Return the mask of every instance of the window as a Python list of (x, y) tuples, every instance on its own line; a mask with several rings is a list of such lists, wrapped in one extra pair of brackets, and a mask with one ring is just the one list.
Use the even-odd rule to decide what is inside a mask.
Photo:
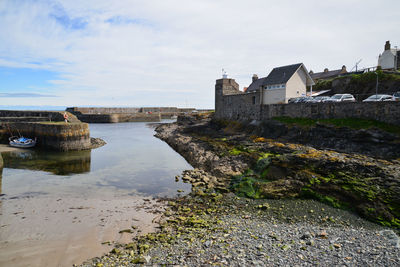
[(254, 95), (252, 98), (252, 104), (256, 104), (256, 97)]

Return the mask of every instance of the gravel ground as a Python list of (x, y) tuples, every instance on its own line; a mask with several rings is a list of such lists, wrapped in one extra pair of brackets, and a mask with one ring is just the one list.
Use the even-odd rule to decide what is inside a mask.
[(166, 217), (159, 232), (136, 239), (133, 243), (119, 247), (103, 257), (93, 259), (81, 266), (133, 266), (137, 264), (152, 265), (164, 265), (197, 266), (207, 265), (226, 266), (312, 266), (320, 265), (334, 266), (400, 266), (400, 257), (399, 238), (393, 231), (364, 220), (349, 212), (333, 208), (312, 200), (251, 200), (237, 197), (232, 194), (208, 194), (198, 191), (196, 196), (182, 198), (170, 202), (170, 208), (165, 212)]

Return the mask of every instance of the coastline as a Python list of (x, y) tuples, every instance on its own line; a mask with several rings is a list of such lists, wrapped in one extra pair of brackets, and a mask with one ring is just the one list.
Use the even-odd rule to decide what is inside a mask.
[[(265, 194), (260, 200), (250, 181), (244, 180), (236, 189), (236, 195), (229, 191), (234, 190), (232, 177), (238, 177), (254, 166), (255, 158), (252, 150), (254, 146), (266, 146), (275, 156), (278, 151), (282, 154), (290, 152), (294, 149), (299, 150), (293, 157), (312, 161), (325, 161), (342, 155), (340, 162), (353, 167), (369, 158), (362, 156), (353, 160), (339, 153), (330, 151), (321, 151), (301, 145), (262, 139), (258, 142), (250, 141), (239, 129), (241, 125), (230, 125), (217, 129), (213, 126), (217, 133), (207, 131), (209, 121), (189, 116), (178, 118), (178, 124), (163, 125), (158, 127), (156, 136), (166, 142), (193, 166), (199, 168), (192, 171), (186, 171), (176, 178), (192, 184), (192, 193), (186, 197), (171, 199), (160, 223), (159, 231), (140, 237), (134, 238), (132, 243), (127, 245), (118, 245), (108, 254), (85, 262), (82, 266), (107, 266), (113, 264), (125, 265), (134, 264), (173, 264), (195, 266), (204, 264), (230, 266), (248, 265), (252, 266), (279, 265), (314, 265), (326, 263), (330, 264), (361, 265), (399, 265), (399, 238), (393, 229), (366, 220), (348, 210), (332, 207), (336, 202), (310, 200), (298, 199), (297, 183), (276, 179), (260, 192)], [(283, 177), (280, 168), (271, 168), (274, 176)], [(273, 157), (261, 163), (278, 162), (283, 159)], [(386, 161), (379, 159), (376, 164), (384, 168)], [(244, 146), (235, 146), (233, 142), (238, 142)], [(253, 171), (252, 175), (255, 179), (258, 174)], [(318, 182), (313, 180), (316, 185), (326, 181)], [(306, 163), (300, 160), (299, 165)]]

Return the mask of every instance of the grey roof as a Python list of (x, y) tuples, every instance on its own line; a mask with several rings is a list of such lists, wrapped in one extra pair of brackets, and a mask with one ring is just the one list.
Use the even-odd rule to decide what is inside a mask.
[(260, 78), (250, 84), (246, 91), (247, 92), (254, 91), (258, 89), (263, 86), (263, 83), (266, 78), (265, 76), (264, 78)]
[(299, 68), (302, 64), (303, 63), (300, 63), (296, 64), (274, 68), (266, 78), (264, 81), (263, 85), (279, 84), (286, 83), (293, 75)]
[(261, 78), (252, 83), (248, 88), (247, 91), (254, 91), (258, 89), (262, 86), (276, 84), (282, 84), (287, 82), (300, 67), (303, 63), (299, 63), (297, 64), (289, 65), (275, 68), (271, 71), (267, 77)]
[(323, 72), (314, 73), (310, 74), (311, 78), (314, 79), (324, 79), (332, 77), (336, 77), (342, 74), (342, 69), (337, 69), (339, 70), (334, 70)]

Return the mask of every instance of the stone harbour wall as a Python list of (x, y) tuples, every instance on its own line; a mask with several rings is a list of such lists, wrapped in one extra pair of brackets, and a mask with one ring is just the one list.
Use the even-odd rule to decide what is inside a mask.
[(109, 123), (130, 122), (159, 122), (161, 119), (161, 115), (158, 113), (147, 114), (147, 113), (122, 113), (118, 114), (83, 114), (77, 115), (79, 119), (83, 122), (92, 123)]
[(389, 101), (387, 102), (349, 102), (327, 103), (298, 103), (262, 105), (260, 92), (248, 93), (244, 93), (233, 87), (234, 83), (229, 79), (221, 79), (217, 81), (215, 88), (215, 118), (240, 121), (250, 121), (254, 120), (261, 121), (284, 116), (295, 118), (328, 119), (339, 118), (351, 118), (370, 119), (396, 125), (400, 125), (400, 102)]
[(34, 123), (28, 122), (13, 122), (9, 123), (0, 123), (0, 140), (4, 143), (8, 143), (8, 139), (12, 134), (18, 136), (20, 135), (31, 138), (37, 138), (37, 145), (38, 147), (54, 149), (59, 151), (80, 150), (90, 149), (91, 147), (89, 127), (87, 123), (82, 123), (46, 122), (38, 122)]
[[(60, 121), (64, 121), (64, 111), (33, 111), (27, 110), (29, 111), (13, 110), (0, 110), (0, 122), (24, 121), (48, 121), (53, 122)], [(69, 122), (79, 122), (78, 118), (71, 113), (67, 111), (68, 117)]]
[(70, 107), (65, 110), (74, 114), (119, 114), (126, 113), (130, 114), (135, 113), (159, 113), (157, 112), (166, 113), (174, 113), (191, 112), (195, 110), (194, 108), (188, 108), (166, 107), (141, 107), (137, 108), (123, 107), (118, 108), (116, 107)]
[(105, 107), (70, 107), (65, 110), (74, 114), (106, 114), (125, 113), (136, 113), (140, 112), (140, 108), (119, 108), (109, 107), (111, 108)]
[(78, 150), (83, 150), (91, 148), (89, 129), (88, 124), (80, 122), (77, 117), (67, 111), (68, 119), (68, 123), (64, 123), (64, 115), (65, 111), (28, 111), (6, 110), (0, 110), (0, 142), (5, 143), (9, 143), (9, 136), (24, 136), (30, 138), (37, 138), (37, 146), (40, 147), (53, 149), (61, 151)]
[(67, 111), (72, 113), (76, 115), (78, 119), (84, 122), (93, 123), (107, 123), (130, 122), (158, 122), (162, 119), (169, 119), (174, 116), (195, 111), (194, 108), (161, 107), (152, 107), (130, 108), (118, 108), (96, 107), (71, 107), (66, 109)]

